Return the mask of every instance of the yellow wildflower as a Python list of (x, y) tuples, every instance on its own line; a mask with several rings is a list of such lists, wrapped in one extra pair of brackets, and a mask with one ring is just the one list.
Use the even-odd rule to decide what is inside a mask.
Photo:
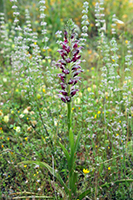
[(84, 174), (88, 174), (90, 171), (89, 170), (84, 168), (83, 171)]
[(46, 91), (43, 87), (43, 91), (45, 94)]
[(91, 88), (89, 87), (87, 89), (89, 93), (91, 90)]

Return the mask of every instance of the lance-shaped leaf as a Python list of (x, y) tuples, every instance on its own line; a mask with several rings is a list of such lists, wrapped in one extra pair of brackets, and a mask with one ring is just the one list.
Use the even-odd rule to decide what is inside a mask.
[(50, 166), (46, 163), (45, 162), (35, 161), (25, 161), (18, 163), (18, 165), (25, 164), (35, 164), (46, 168), (51, 174), (57, 178), (60, 183), (64, 188), (66, 193), (69, 194), (70, 193), (69, 189), (64, 182), (59, 174), (60, 173), (58, 173)]

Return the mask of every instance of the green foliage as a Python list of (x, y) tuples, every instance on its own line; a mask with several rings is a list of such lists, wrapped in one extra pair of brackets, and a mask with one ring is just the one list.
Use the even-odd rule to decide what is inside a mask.
[[(87, 39), (85, 48), (82, 51), (82, 58), (87, 61), (82, 64), (83, 71), (79, 87), (79, 91), (68, 106), (57, 98), (58, 91), (60, 88), (59, 80), (57, 75), (61, 70), (55, 66), (55, 62), (60, 59), (57, 52), (58, 48), (57, 39), (55, 35), (56, 31), (64, 29), (69, 18), (73, 19), (78, 27), (79, 39), (81, 35), (82, 5), (84, 1), (59, 1), (52, 0), (46, 1), (46, 19), (45, 17), (47, 32), (44, 36), (41, 32), (42, 28), (38, 1), (32, 1), (18, 0), (18, 11), (20, 11), (19, 21), (14, 25), (13, 9), (11, 9), (13, 3), (7, 0), (0, 2), (5, 19), (0, 25), (1, 30), (0, 47), (0, 138), (0, 197), (5, 199), (30, 198), (33, 196), (37, 199), (84, 199), (88, 197), (91, 199), (116, 199), (121, 200), (128, 199), (132, 199), (132, 187), (133, 177), (132, 175), (133, 155), (132, 151), (133, 147), (132, 137), (133, 131), (133, 94), (132, 43), (132, 8), (133, 4), (128, 1), (104, 1), (106, 30), (101, 33), (95, 22), (94, 1), (89, 1), (89, 9), (88, 16), (90, 24), (88, 28), (89, 37)], [(111, 32), (112, 24), (112, 16), (115, 12), (118, 19), (124, 21), (123, 25), (116, 22), (116, 33), (112, 36)], [(25, 18), (25, 8), (29, 9), (29, 20), (32, 23), (27, 24)], [(22, 30), (14, 30), (19, 24)], [(31, 27), (31, 31), (28, 36), (27, 27)], [(46, 36), (50, 39), (47, 42), (43, 40)]]

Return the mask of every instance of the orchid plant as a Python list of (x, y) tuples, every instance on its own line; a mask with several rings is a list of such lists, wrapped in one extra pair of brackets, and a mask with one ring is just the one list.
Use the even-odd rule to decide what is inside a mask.
[[(64, 40), (59, 42), (59, 43), (61, 47), (58, 51), (61, 57), (56, 64), (56, 66), (60, 68), (62, 72), (58, 74), (58, 78), (59, 77), (61, 81), (60, 83), (61, 89), (59, 92), (58, 96), (66, 105), (67, 103), (67, 115), (68, 133), (69, 143), (67, 148), (59, 141), (57, 142), (63, 151), (67, 161), (67, 168), (68, 176), (67, 174), (68, 179), (65, 183), (59, 172), (45, 162), (33, 161), (25, 161), (18, 164), (28, 164), (28, 163), (32, 164), (32, 163), (46, 168), (53, 175), (53, 179), (52, 184), (56, 190), (60, 191), (61, 194), (64, 200), (69, 199), (67, 200), (76, 199), (83, 199), (89, 192), (89, 190), (85, 191), (81, 194), (79, 195), (77, 191), (78, 191), (77, 182), (78, 184), (78, 173), (76, 170), (76, 157), (75, 157), (77, 149), (79, 144), (80, 136), (81, 132), (80, 131), (76, 137), (75, 137), (72, 130), (72, 120), (71, 109), (72, 99), (77, 92), (78, 92), (78, 88), (76, 86), (77, 82), (82, 78), (78, 76), (83, 71), (80, 64), (81, 62), (81, 55), (82, 45), (85, 40), (84, 36), (87, 35), (84, 33), (80, 34), (84, 37), (83, 38), (77, 39), (77, 34), (76, 27), (73, 21), (69, 20), (65, 31), (64, 32)], [(88, 6), (87, 8), (85, 7), (89, 5), (86, 1), (84, 4), (84, 13), (86, 14), (88, 11)], [(55, 185), (55, 179), (56, 177), (56, 182), (58, 181), (57, 185), (56, 183)], [(86, 23), (84, 19), (85, 26), (86, 28)]]

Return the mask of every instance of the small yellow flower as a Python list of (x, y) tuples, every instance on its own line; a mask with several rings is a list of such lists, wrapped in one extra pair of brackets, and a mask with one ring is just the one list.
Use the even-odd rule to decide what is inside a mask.
[(0, 131), (2, 131), (2, 127), (0, 127)]
[(26, 142), (28, 139), (26, 136), (25, 138)]
[(72, 108), (72, 112), (74, 110), (73, 106)]
[(28, 167), (26, 166), (28, 165), (24, 165), (24, 168)]
[(102, 111), (98, 111), (98, 114), (102, 113), (100, 112)]
[(126, 40), (125, 43), (128, 44), (128, 40)]
[(8, 136), (7, 138), (8, 142), (10, 139)]
[(38, 43), (34, 42), (35, 45)]
[(87, 169), (83, 169), (83, 173), (86, 174), (88, 174), (90, 171)]
[(116, 60), (112, 59), (113, 62), (116, 62), (114, 61)]
[(87, 73), (88, 72), (91, 70), (87, 69)]
[(43, 87), (43, 91), (45, 94), (46, 91)]
[(108, 170), (111, 170), (111, 167), (108, 167)]
[(87, 89), (89, 93), (91, 90), (91, 88), (89, 87)]
[(96, 119), (97, 118), (97, 114), (95, 114), (94, 118)]
[(17, 89), (14, 91), (19, 92), (19, 90)]
[(92, 67), (91, 70), (94, 70), (94, 67)]
[(4, 146), (2, 143), (1, 147), (3, 148)]

